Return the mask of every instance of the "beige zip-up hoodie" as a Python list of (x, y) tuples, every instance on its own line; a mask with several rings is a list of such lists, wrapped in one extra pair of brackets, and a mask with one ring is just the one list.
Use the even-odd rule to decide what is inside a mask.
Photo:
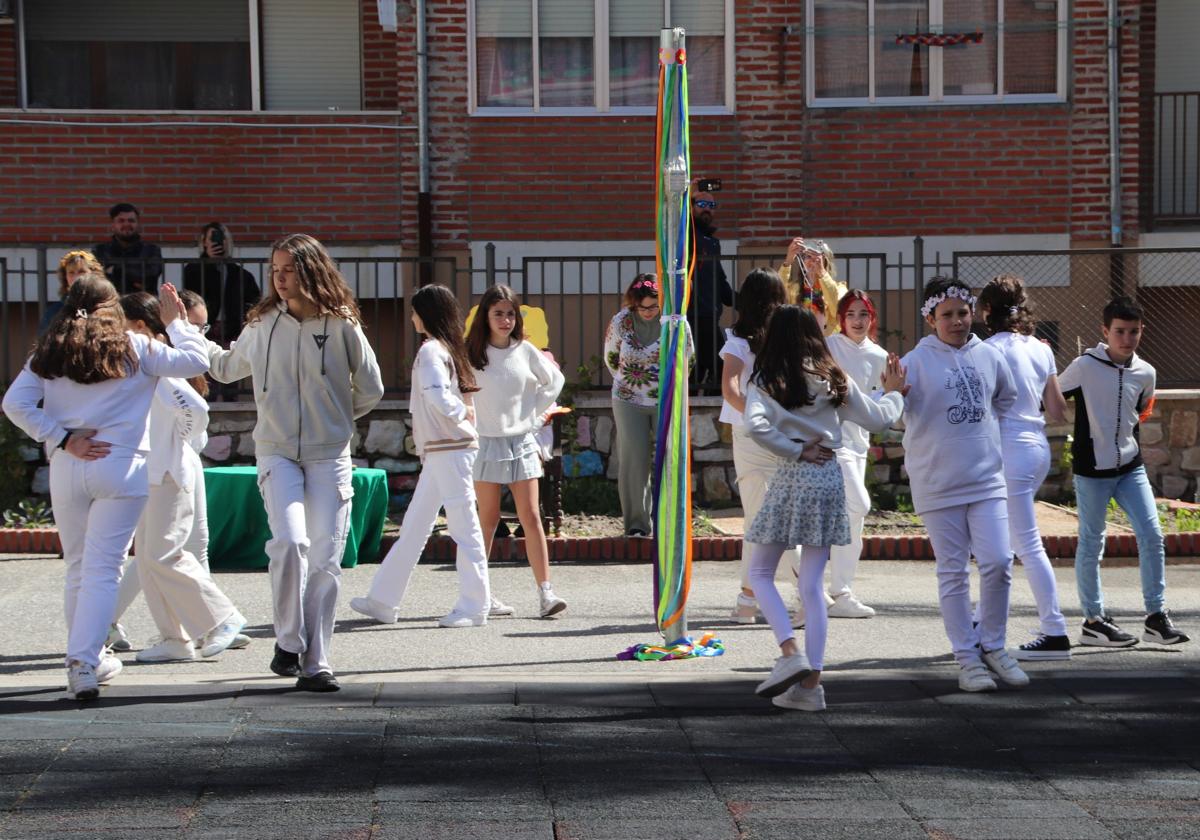
[(258, 418), (253, 434), (256, 456), (277, 455), (300, 461), (333, 459), (350, 454), (350, 442), (355, 430), (355, 420), (369, 412), (383, 397), (383, 384), (375, 355), (359, 323), (332, 315), (320, 315), (298, 322), (282, 304), (248, 325), (228, 351), (209, 341), (211, 376), (221, 382), (234, 382), (251, 375)]

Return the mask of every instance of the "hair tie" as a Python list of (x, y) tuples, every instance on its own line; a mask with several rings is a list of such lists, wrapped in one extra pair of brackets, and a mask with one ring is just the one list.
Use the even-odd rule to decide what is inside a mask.
[(78, 308), (75, 313), (75, 318), (87, 320), (89, 314), (87, 310), (82, 308)]
[(1018, 315), (1019, 311), (1019, 307), (1015, 306), (1010, 306), (1008, 311), (1010, 317), (1014, 317)]

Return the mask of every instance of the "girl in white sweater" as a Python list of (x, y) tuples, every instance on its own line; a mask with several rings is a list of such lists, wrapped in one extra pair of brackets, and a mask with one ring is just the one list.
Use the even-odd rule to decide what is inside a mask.
[(161, 285), (162, 317), (174, 347), (128, 332), (116, 289), (101, 275), (85, 274), (70, 287), (62, 307), (38, 341), (28, 361), (5, 394), (2, 407), (7, 417), (33, 439), (44, 444), (50, 461), (50, 494), (66, 564), (65, 611), (68, 633), (66, 660), (69, 696), (83, 701), (98, 697), (100, 685), (120, 672), (120, 661), (105, 652), (104, 645), (114, 612), (123, 558), (148, 497), (148, 415), (160, 376), (195, 376), (208, 366), (202, 336), (182, 319), (183, 307), (172, 285)]
[[(848, 544), (850, 536), (842, 474), (832, 454), (843, 446), (842, 423), (849, 420), (872, 430), (882, 430), (896, 421), (901, 414), (905, 375), (894, 355), (889, 359), (883, 383), (886, 393), (878, 402), (865, 395), (838, 367), (829, 354), (819, 324), (811, 312), (790, 304), (779, 308), (772, 317), (750, 381), (744, 418), (753, 440), (782, 460), (771, 480), (763, 506), (747, 530), (746, 539), (753, 544), (750, 579), (757, 601), (775, 636), (781, 653), (768, 677), (755, 690), (784, 708), (817, 711), (826, 707), (821, 683), (827, 626), (823, 577), (831, 546)], [(773, 580), (780, 558), (787, 547), (802, 545), (798, 587), (807, 612), (804, 654), (795, 641), (792, 623)]]
[[(534, 433), (546, 423), (546, 414), (563, 388), (564, 377), (536, 346), (525, 340), (519, 297), (506, 285), (494, 285), (484, 292), (466, 338), (467, 352), (479, 390), (474, 396), (480, 449), (474, 465), (475, 486), (484, 541), (488, 557), (500, 516), (500, 498), (503, 485), (510, 487), (524, 534), (527, 557), (538, 588), (540, 616), (550, 617), (566, 609), (566, 602), (554, 594), (550, 581), (548, 548), (539, 508), (538, 481), (543, 472), (540, 448)], [(511, 615), (513, 610), (492, 596), (489, 615)]]
[(368, 595), (351, 599), (351, 609), (382, 623), (395, 624), (410, 579), (436, 522), (438, 511), (445, 507), (448, 532), (457, 544), (458, 597), (451, 611), (439, 621), (440, 626), (455, 628), (481, 626), (487, 623), (491, 599), (485, 545), (477, 511), (473, 471), (478, 449), (472, 394), (478, 390), (463, 341), (461, 311), (453, 292), (445, 286), (431, 285), (421, 288), (411, 299), (413, 329), (426, 337), (415, 358), (411, 379), (410, 405), (414, 442), (423, 466), (397, 538), (374, 577)]
[[(186, 380), (178, 377), (160, 378), (150, 412), (149, 497), (136, 532), (137, 563), (130, 569), (140, 582), (161, 640), (136, 654), (139, 662), (191, 661), (198, 652), (206, 658), (217, 655), (229, 647), (247, 622), (216, 584), (207, 568), (189, 548), (195, 521), (197, 491), (203, 493), (202, 467), (198, 452), (207, 436), (208, 406), (201, 392), (208, 393), (204, 376)], [(143, 291), (122, 297), (122, 306), (131, 329), (155, 341), (166, 340), (157, 299)]]

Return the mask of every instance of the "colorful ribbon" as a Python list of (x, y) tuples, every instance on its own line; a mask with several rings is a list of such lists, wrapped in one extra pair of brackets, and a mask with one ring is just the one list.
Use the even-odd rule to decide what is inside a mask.
[(680, 659), (721, 656), (725, 651), (725, 644), (712, 633), (705, 633), (698, 642), (689, 637), (679, 639), (667, 645), (636, 644), (617, 654), (616, 659), (627, 661), (668, 661)]

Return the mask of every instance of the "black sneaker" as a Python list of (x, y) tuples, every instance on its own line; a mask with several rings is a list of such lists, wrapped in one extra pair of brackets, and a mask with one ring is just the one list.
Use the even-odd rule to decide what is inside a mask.
[(274, 655), (270, 665), (270, 670), (277, 675), (287, 677), (300, 676), (299, 654), (283, 650), (277, 643), (274, 648)]
[(332, 673), (323, 671), (311, 676), (300, 676), (297, 681), (296, 686), (297, 690), (302, 690), (314, 692), (335, 692), (340, 690), (340, 685)]
[(1094, 620), (1084, 620), (1079, 644), (1086, 646), (1115, 647), (1120, 648), (1132, 646), (1138, 644), (1138, 639), (1122, 630), (1115, 624), (1110, 616), (1106, 615)]
[(1052, 635), (1040, 634), (1035, 640), (1019, 646), (1013, 655), (1016, 660), (1023, 661), (1070, 660), (1071, 656), (1070, 649), (1071, 645), (1067, 635)]
[(1184, 643), (1189, 641), (1190, 637), (1178, 629), (1173, 623), (1166, 608), (1147, 617), (1144, 626), (1143, 640), (1147, 642), (1168, 645)]

